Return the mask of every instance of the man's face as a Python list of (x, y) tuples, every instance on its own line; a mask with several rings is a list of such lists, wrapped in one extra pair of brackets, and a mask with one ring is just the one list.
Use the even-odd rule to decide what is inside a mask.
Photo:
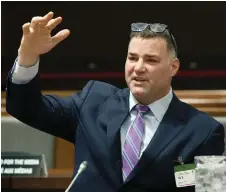
[(171, 80), (178, 70), (179, 66), (179, 61), (172, 58), (172, 54), (170, 52), (167, 48), (166, 40), (160, 37), (150, 38), (146, 39), (138, 37), (133, 37), (129, 43), (127, 59), (125, 66), (125, 76), (128, 86), (135, 97), (139, 101), (150, 102), (148, 100), (159, 99), (168, 93), (171, 84)]

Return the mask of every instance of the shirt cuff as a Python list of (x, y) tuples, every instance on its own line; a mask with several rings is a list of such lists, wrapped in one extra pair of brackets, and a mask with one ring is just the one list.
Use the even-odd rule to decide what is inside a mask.
[(28, 68), (23, 67), (18, 64), (18, 60), (16, 58), (16, 60), (13, 67), (12, 74), (12, 82), (15, 84), (24, 84), (28, 83), (37, 75), (39, 67), (39, 61), (32, 66), (30, 67), (26, 67)]

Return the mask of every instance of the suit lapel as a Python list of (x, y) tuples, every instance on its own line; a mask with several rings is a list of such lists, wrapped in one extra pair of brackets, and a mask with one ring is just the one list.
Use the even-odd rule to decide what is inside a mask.
[(183, 120), (183, 111), (180, 110), (180, 102), (176, 96), (174, 95), (169, 107), (155, 134), (147, 147), (138, 163), (129, 176), (126, 181), (127, 182), (130, 180), (141, 171), (144, 167), (153, 163), (153, 162), (158, 156), (173, 140), (182, 130), (183, 126), (181, 124), (181, 120)]
[(111, 99), (111, 101), (109, 101), (109, 106), (110, 108), (108, 116), (111, 116), (112, 118), (107, 125), (107, 132), (109, 151), (109, 155), (111, 163), (113, 167), (116, 172), (117, 178), (121, 178), (121, 182), (122, 182), (121, 161), (121, 144), (120, 129), (123, 123), (129, 114), (129, 91), (128, 89), (124, 89), (121, 94), (117, 93), (116, 92), (115, 98)]

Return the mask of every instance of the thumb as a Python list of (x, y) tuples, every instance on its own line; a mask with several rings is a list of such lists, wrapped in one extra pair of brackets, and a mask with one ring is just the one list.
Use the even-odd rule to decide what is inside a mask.
[(53, 47), (54, 47), (59, 43), (65, 39), (69, 36), (70, 32), (68, 29), (65, 29), (59, 32), (54, 36), (52, 37)]

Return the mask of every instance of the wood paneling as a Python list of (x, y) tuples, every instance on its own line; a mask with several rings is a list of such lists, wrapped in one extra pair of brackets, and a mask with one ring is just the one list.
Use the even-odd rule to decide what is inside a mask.
[(71, 168), (71, 170), (74, 166), (74, 145), (71, 143), (60, 138), (56, 137), (55, 142), (55, 167), (61, 169), (61, 168), (66, 169)]
[(36, 192), (39, 191), (47, 192), (45, 191), (63, 192), (66, 190), (69, 185), (71, 181), (71, 177), (62, 177), (58, 176), (60, 177), (46, 177), (48, 178), (42, 177), (2, 177), (1, 180), (1, 188), (3, 192), (8, 191), (6, 192), (13, 191), (27, 191), (32, 192), (32, 191)]
[(48, 177), (71, 177), (73, 173), (73, 172), (72, 168), (55, 168), (53, 169), (48, 169)]
[[(198, 109), (207, 113), (213, 116), (226, 116), (226, 90), (188, 90), (190, 91), (184, 90), (176, 90), (175, 93), (181, 100), (189, 104), (190, 104)], [(55, 149), (55, 168), (61, 169), (68, 170), (68, 171), (61, 172), (61, 174), (66, 175), (71, 174), (74, 166), (74, 145), (70, 143), (59, 138), (56, 138)], [(45, 91), (42, 93), (47, 94), (52, 94), (62, 96), (62, 97), (71, 95), (72, 94), (76, 92), (74, 91), (56, 91), (52, 90), (54, 91)], [(2, 92), (2, 100), (1, 98), (2, 104), (2, 116), (8, 115), (6, 111), (5, 110), (5, 92)], [(55, 174), (59, 173), (60, 175), (60, 171), (54, 170), (50, 170), (50, 174), (54, 175)]]

